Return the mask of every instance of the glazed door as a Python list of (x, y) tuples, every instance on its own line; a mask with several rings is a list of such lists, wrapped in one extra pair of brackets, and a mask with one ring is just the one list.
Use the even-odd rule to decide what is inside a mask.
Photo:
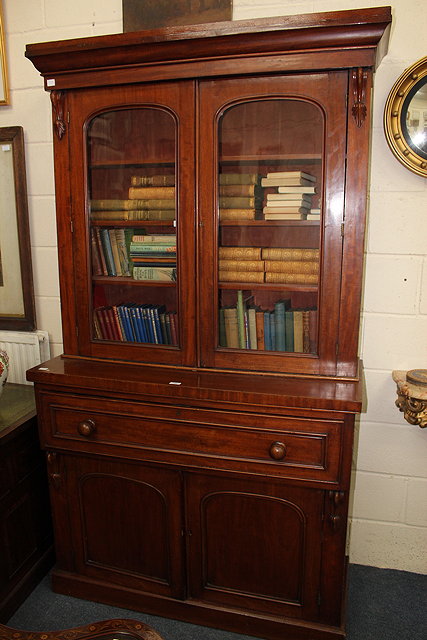
[(323, 501), (323, 491), (319, 490), (291, 487), (277, 481), (232, 479), (191, 474), (187, 478), (187, 503), (189, 558), (189, 597), (221, 606), (242, 608), (274, 615), (318, 619), (321, 563), (321, 540)]
[(70, 155), (74, 265), (74, 285), (76, 293), (75, 327), (68, 316), (64, 318), (71, 334), (76, 333), (77, 350), (80, 355), (155, 363), (192, 365), (195, 361), (194, 318), (195, 314), (194, 217), (194, 86), (191, 82), (138, 86), (117, 87), (76, 92), (68, 98), (70, 115)]
[(334, 374), (336, 370), (342, 250), (341, 224), (344, 218), (345, 152), (347, 74), (339, 73), (212, 81), (201, 82), (201, 142), (200, 186), (201, 248), (200, 257), (201, 327), (212, 326), (212, 331), (201, 330), (201, 361), (204, 366), (284, 372)]
[[(60, 469), (57, 485), (53, 489), (54, 509), (58, 517), (62, 508), (61, 526), (68, 522), (70, 534), (69, 548), (64, 551), (75, 565), (74, 571), (98, 580), (161, 595), (182, 598), (184, 593), (181, 509), (181, 487), (180, 474), (175, 471), (151, 468), (136, 464), (74, 456), (61, 456), (57, 463)], [(63, 554), (59, 548), (58, 567), (73, 570), (72, 566), (63, 567), (61, 561)], [(74, 497), (63, 502), (62, 496)], [(65, 536), (57, 536), (59, 544)]]

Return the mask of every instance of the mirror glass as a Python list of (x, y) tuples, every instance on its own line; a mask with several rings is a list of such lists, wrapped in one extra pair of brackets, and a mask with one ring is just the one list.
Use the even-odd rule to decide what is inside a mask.
[(427, 158), (427, 78), (425, 78), (415, 85), (404, 102), (402, 110), (402, 130), (406, 140), (411, 147), (422, 157)]

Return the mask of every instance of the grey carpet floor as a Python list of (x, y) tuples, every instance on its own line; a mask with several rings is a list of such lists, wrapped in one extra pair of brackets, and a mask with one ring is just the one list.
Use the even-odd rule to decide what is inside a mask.
[[(347, 611), (347, 640), (427, 640), (427, 576), (400, 571), (379, 569), (351, 564), (349, 572), (349, 591)], [(36, 588), (8, 622), (9, 627), (37, 631), (45, 631), (69, 628), (112, 618), (134, 618), (152, 626), (167, 640), (251, 640), (247, 636), (165, 619), (123, 609), (86, 601), (53, 593), (50, 588), (49, 578), (47, 576)]]

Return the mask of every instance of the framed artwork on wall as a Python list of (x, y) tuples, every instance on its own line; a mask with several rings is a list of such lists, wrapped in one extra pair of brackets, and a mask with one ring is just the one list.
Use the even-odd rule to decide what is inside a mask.
[(7, 75), (6, 52), (5, 48), (4, 25), (2, 0), (0, 0), (0, 70), (1, 74), (0, 85), (0, 105), (9, 105), (9, 99), (8, 82)]
[(27, 198), (23, 129), (19, 127), (1, 127), (0, 132), (0, 329), (30, 331), (35, 329), (35, 310)]

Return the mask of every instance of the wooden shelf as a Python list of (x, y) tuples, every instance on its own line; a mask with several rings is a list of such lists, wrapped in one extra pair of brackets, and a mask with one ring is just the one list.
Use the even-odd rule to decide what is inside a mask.
[(93, 276), (92, 281), (97, 284), (119, 285), (123, 285), (123, 284), (135, 286), (162, 287), (166, 287), (168, 288), (176, 286), (176, 282), (171, 282), (139, 280), (133, 279), (132, 277), (120, 276)]

